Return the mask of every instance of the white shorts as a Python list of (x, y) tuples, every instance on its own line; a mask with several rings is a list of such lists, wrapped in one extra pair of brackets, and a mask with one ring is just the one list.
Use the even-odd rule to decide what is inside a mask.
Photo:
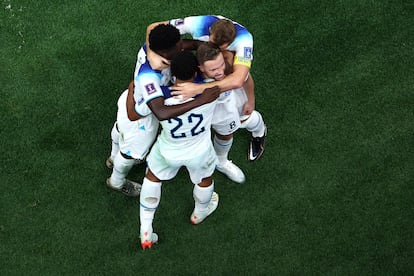
[(239, 128), (241, 124), (241, 120), (244, 120), (243, 111), (244, 104), (247, 102), (247, 97), (244, 88), (241, 88), (222, 93), (222, 94), (229, 93), (224, 97), (221, 96), (217, 102), (212, 122), (212, 127), (217, 134), (224, 135), (228, 135), (233, 133)]
[(119, 134), (119, 146), (122, 153), (135, 159), (144, 159), (148, 153), (158, 133), (159, 121), (152, 113), (149, 115), (136, 121), (130, 121), (128, 118), (126, 106), (126, 102), (128, 90), (123, 92), (118, 101), (117, 123)]
[(203, 152), (195, 156), (188, 156), (186, 160), (169, 160), (164, 157), (161, 152), (160, 145), (157, 140), (149, 153), (147, 157), (147, 163), (149, 168), (158, 179), (162, 180), (169, 180), (175, 177), (181, 167), (185, 166), (189, 174), (190, 178), (193, 184), (198, 184), (205, 178), (212, 176), (214, 172), (216, 166), (218, 162), (216, 154), (213, 147), (211, 143), (207, 149)]

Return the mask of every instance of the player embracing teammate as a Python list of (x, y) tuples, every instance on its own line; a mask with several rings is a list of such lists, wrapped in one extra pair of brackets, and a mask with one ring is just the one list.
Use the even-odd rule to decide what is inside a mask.
[[(218, 207), (218, 195), (214, 191), (214, 183), (212, 175), (215, 168), (237, 183), (244, 183), (245, 176), (241, 169), (229, 160), (228, 156), (233, 140), (233, 133), (239, 128), (246, 128), (252, 136), (248, 152), (248, 160), (256, 162), (263, 154), (267, 132), (262, 116), (255, 108), (254, 83), (249, 71), (251, 66), (253, 46), (253, 37), (242, 25), (220, 16), (195, 16), (154, 23), (147, 27), (147, 40), (138, 55), (134, 81), (120, 99), (118, 105), (122, 112), (121, 119), (129, 123), (130, 129), (119, 130), (119, 123), (115, 123), (111, 135), (113, 143), (111, 156), (107, 161), (107, 166), (114, 168), (111, 177), (106, 181), (109, 187), (131, 196), (140, 196), (140, 229), (141, 245), (143, 249), (150, 247), (159, 240), (153, 231), (152, 223), (161, 195), (161, 181), (171, 179), (182, 166), (187, 168), (194, 186), (193, 195), (195, 202), (195, 208), (190, 218), (193, 224), (199, 224)], [(128, 173), (137, 160), (146, 158), (147, 152), (148, 169), (142, 185), (125, 179)], [(146, 141), (134, 139), (137, 131), (144, 132), (149, 129)], [(125, 145), (125, 137), (131, 137), (128, 144), (141, 155), (132, 155)], [(191, 51), (197, 50), (198, 69), (192, 52), (179, 53), (184, 50)], [(190, 34), (194, 40), (183, 40), (179, 35)], [(160, 121), (162, 129), (152, 149)], [(181, 75), (187, 70), (192, 77)], [(210, 127), (215, 131), (211, 141)], [(119, 180), (113, 184), (112, 178)], [(167, 103), (174, 100), (174, 104)], [(173, 72), (172, 78), (170, 68)]]

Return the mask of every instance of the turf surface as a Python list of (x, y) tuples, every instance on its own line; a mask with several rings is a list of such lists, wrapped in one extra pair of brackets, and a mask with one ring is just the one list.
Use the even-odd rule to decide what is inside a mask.
[[(0, 130), (0, 186), (0, 275), (7, 275), (164, 275), (279, 275), (283, 274), (362, 275), (413, 274), (414, 178), (414, 84), (413, 5), (408, 1), (215, 1), (196, 3), (189, 1), (26, 1), (3, 0), (0, 12)], [(243, 130), (236, 134), (230, 158), (246, 172), (246, 185), (235, 185), (219, 173), (215, 174), (216, 189), (220, 196), (220, 207), (206, 222), (198, 226), (189, 225), (189, 216), (193, 208), (192, 187), (185, 171), (163, 185), (162, 199), (153, 224), (161, 240), (157, 246), (144, 252), (139, 249), (138, 226), (138, 201), (106, 189), (104, 182), (111, 172), (103, 165), (110, 151), (110, 131), (116, 115), (116, 100), (133, 75), (137, 51), (143, 42), (146, 24), (193, 14), (221, 14), (242, 23), (254, 34), (255, 44), (252, 74), (255, 80), (257, 108), (263, 115), (269, 130), (265, 155), (257, 163), (247, 163), (246, 156), (249, 135)], [(145, 168), (141, 164), (131, 172), (131, 178), (142, 180)]]

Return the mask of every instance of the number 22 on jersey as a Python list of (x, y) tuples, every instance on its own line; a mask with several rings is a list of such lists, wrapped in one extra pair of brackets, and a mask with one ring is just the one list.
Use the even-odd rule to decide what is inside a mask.
[(185, 118), (179, 117), (175, 117), (168, 120), (168, 123), (176, 125), (170, 130), (171, 136), (172, 137), (177, 139), (182, 138), (186, 138), (190, 136), (195, 136), (205, 131), (205, 127), (204, 126), (200, 126), (202, 123), (203, 119), (203, 115), (199, 114), (191, 113)]

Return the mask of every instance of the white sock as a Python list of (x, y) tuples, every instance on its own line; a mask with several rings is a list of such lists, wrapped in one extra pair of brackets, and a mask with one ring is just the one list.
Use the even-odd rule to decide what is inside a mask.
[(228, 140), (224, 140), (220, 139), (216, 136), (214, 136), (213, 141), (214, 148), (217, 156), (218, 158), (219, 164), (221, 164), (225, 163), (228, 159), (228, 154), (231, 148), (233, 141), (233, 137)]
[(161, 190), (162, 182), (155, 182), (151, 181), (144, 177), (144, 178), (141, 190), (140, 199), (140, 233), (144, 233), (147, 232), (152, 233), (153, 229), (152, 224), (154, 218), (155, 212), (159, 204), (161, 195)]
[(131, 169), (134, 164), (134, 159), (127, 159), (122, 156), (120, 152), (118, 152), (115, 156), (114, 160), (114, 165), (112, 173), (110, 178), (111, 182), (111, 184), (115, 187), (121, 187), (124, 183), (127, 175)]
[(250, 115), (248, 119), (242, 123), (241, 127), (246, 129), (250, 132), (251, 132), (253, 137), (261, 137), (264, 135), (265, 131), (265, 126), (264, 121), (261, 114), (258, 111), (254, 110)]
[(206, 212), (212, 196), (212, 194), (214, 190), (214, 181), (210, 186), (206, 187), (201, 187), (198, 185), (194, 185), (193, 193), (193, 197), (195, 202), (195, 212), (198, 213)]
[(116, 155), (119, 151), (119, 133), (116, 126), (117, 122), (115, 122), (113, 127), (111, 131), (111, 137), (112, 143), (111, 150), (111, 154), (110, 156), (112, 160), (114, 160)]

